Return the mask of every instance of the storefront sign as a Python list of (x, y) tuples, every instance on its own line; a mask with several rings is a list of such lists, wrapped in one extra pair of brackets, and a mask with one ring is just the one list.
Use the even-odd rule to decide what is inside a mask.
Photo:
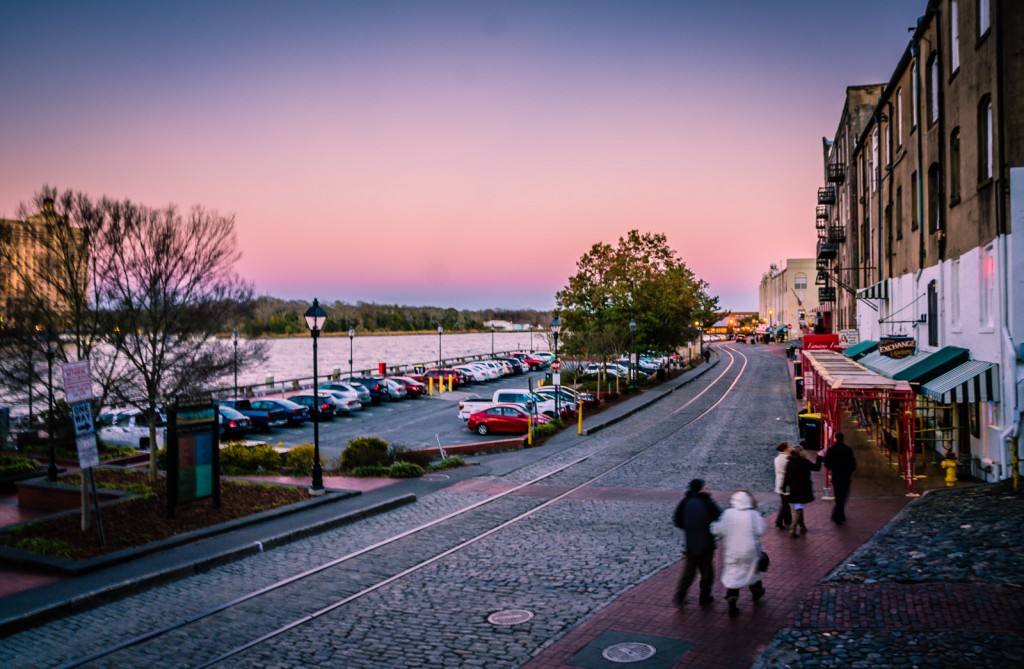
[(813, 335), (809, 334), (805, 334), (802, 339), (803, 343), (803, 350), (840, 350), (840, 339), (838, 334)]
[(916, 339), (911, 337), (899, 336), (881, 337), (879, 342), (878, 351), (880, 354), (891, 358), (903, 358), (908, 357), (914, 354), (916, 350)]
[(855, 345), (859, 343), (859, 332), (855, 329), (839, 330), (840, 346), (844, 349)]

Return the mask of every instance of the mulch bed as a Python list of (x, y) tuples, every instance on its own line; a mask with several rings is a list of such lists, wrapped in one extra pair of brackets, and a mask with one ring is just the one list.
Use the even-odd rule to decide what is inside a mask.
[[(100, 506), (106, 541), (105, 546), (100, 547), (95, 527), (83, 533), (80, 527), (80, 514), (74, 513), (57, 517), (45, 518), (0, 534), (0, 544), (33, 552), (74, 559), (85, 559), (132, 547), (136, 547), (175, 535), (215, 525), (277, 507), (310, 499), (307, 488), (244, 482), (227, 479), (221, 479), (221, 506), (214, 508), (212, 498), (178, 505), (174, 518), (168, 518), (167, 507), (166, 478), (160, 475), (153, 495)], [(143, 471), (104, 469), (95, 469), (97, 488), (105, 484), (118, 489), (148, 484), (148, 473)], [(80, 480), (77, 473), (60, 477), (60, 482), (78, 486)]]

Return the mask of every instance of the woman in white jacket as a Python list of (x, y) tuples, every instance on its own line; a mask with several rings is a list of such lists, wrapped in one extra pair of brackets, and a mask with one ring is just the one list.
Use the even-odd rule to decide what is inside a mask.
[(723, 560), (722, 583), (727, 588), (726, 599), (729, 605), (729, 616), (736, 616), (739, 612), (737, 603), (740, 588), (748, 587), (755, 603), (765, 594), (758, 565), (761, 551), (759, 539), (765, 531), (765, 522), (756, 509), (756, 502), (751, 494), (743, 490), (738, 490), (730, 497), (730, 506), (711, 527), (711, 532), (722, 545)]
[(780, 501), (780, 508), (775, 521), (775, 526), (781, 530), (788, 529), (792, 521), (792, 514), (788, 496), (783, 487), (786, 469), (792, 448), (788, 442), (780, 442), (776, 448), (777, 454), (773, 461), (775, 473), (775, 493), (779, 495)]

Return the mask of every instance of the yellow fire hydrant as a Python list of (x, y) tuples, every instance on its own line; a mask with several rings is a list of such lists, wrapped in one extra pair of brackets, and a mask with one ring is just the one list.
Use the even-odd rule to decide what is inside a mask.
[(947, 487), (952, 487), (956, 485), (957, 479), (956, 469), (957, 463), (955, 454), (952, 450), (948, 450), (944, 455), (944, 459), (940, 463), (942, 467), (946, 470), (945, 479), (945, 483)]

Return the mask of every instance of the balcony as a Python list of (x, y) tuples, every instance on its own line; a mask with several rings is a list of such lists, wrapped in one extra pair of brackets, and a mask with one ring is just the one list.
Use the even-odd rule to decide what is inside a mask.
[(830, 207), (826, 205), (818, 205), (816, 208), (816, 219), (828, 219), (830, 215)]
[(830, 265), (830, 260), (825, 258), (818, 257), (816, 260), (816, 269), (820, 272), (828, 272)]
[(822, 219), (818, 218), (820, 219), (816, 219), (816, 223), (815, 228), (819, 231), (823, 231), (827, 230), (828, 226), (828, 222), (826, 219)]
[(843, 183), (845, 179), (845, 166), (837, 163), (829, 163), (827, 166), (827, 181), (830, 183)]
[(817, 259), (819, 260), (824, 259), (830, 261), (836, 258), (838, 254), (838, 245), (828, 242), (819, 242), (817, 248)]
[(828, 242), (835, 243), (842, 243), (846, 241), (846, 230), (844, 226), (836, 225), (828, 227)]
[(818, 188), (818, 205), (832, 205), (836, 203), (836, 187), (831, 185)]
[(828, 274), (824, 271), (818, 271), (816, 275), (815, 282), (815, 286), (829, 286)]

